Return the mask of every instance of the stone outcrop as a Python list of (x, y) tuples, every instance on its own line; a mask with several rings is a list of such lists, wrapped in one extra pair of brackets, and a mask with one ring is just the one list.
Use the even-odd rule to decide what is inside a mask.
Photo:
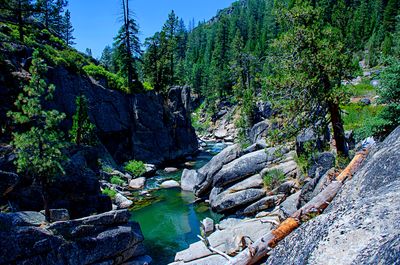
[(197, 138), (186, 109), (181, 97), (187, 97), (188, 91), (178, 87), (171, 88), (166, 98), (154, 92), (149, 92), (141, 94), (128, 95), (118, 91), (113, 91), (90, 79), (69, 72), (63, 68), (57, 68), (49, 72), (49, 81), (56, 85), (54, 108), (58, 109), (71, 117), (75, 111), (75, 97), (81, 94), (85, 95), (88, 100), (90, 120), (97, 126), (99, 138), (117, 162), (124, 162), (134, 158), (154, 164), (159, 164), (165, 161), (176, 159), (195, 152), (198, 147)]
[[(187, 108), (190, 108), (190, 92), (188, 88), (172, 87), (167, 95), (163, 96), (154, 92), (149, 92), (141, 94), (128, 94), (108, 88), (103, 81), (96, 81), (86, 75), (76, 73), (65, 67), (58, 66), (49, 68), (47, 75), (48, 81), (56, 86), (53, 102), (49, 103), (47, 107), (59, 110), (67, 115), (67, 119), (63, 124), (65, 131), (69, 130), (72, 125), (72, 115), (76, 112), (75, 100), (77, 96), (84, 95), (88, 100), (90, 120), (96, 125), (98, 137), (116, 161), (120, 163), (133, 159), (145, 161), (149, 163), (158, 164), (169, 160), (173, 160), (195, 152), (199, 148), (195, 131), (191, 125), (190, 116)], [(10, 121), (6, 114), (10, 109), (15, 108), (13, 104), (17, 96), (21, 91), (20, 82), (28, 80), (27, 75), (29, 64), (24, 64), (32, 55), (33, 50), (25, 46), (15, 45), (12, 53), (4, 52), (6, 65), (0, 64), (0, 125), (7, 128), (6, 132), (11, 132)], [(23, 72), (25, 78), (17, 79), (16, 75), (21, 76)]]
[(361, 169), (344, 186), (340, 192), (323, 214), (305, 223), (286, 238), (274, 249), (266, 264), (395, 264), (399, 264), (400, 232), (400, 225), (398, 221), (400, 217), (400, 166), (399, 162), (400, 156), (400, 126), (383, 142), (372, 151)]
[(135, 264), (142, 265), (151, 263), (151, 258), (147, 256), (143, 243), (143, 236), (138, 224), (130, 221), (130, 214), (127, 210), (109, 212), (76, 220), (55, 222), (51, 224), (47, 224), (43, 215), (36, 212), (21, 212), (9, 214), (0, 214), (0, 264), (40, 264), (44, 265), (107, 264), (113, 265), (124, 264)]
[[(69, 160), (64, 164), (65, 175), (59, 176), (49, 184), (49, 208), (56, 209), (67, 209), (72, 218), (78, 218), (90, 215), (96, 213), (106, 212), (111, 210), (111, 201), (109, 197), (101, 194), (99, 181), (96, 173), (99, 166), (97, 160), (107, 160), (107, 156), (102, 147), (90, 148), (84, 147), (68, 151)], [(30, 178), (23, 178), (8, 194), (0, 193), (0, 198), (4, 197), (10, 204), (14, 211), (39, 211), (43, 209), (43, 201), (41, 193), (41, 186), (34, 184)], [(2, 177), (1, 186), (4, 183)]]

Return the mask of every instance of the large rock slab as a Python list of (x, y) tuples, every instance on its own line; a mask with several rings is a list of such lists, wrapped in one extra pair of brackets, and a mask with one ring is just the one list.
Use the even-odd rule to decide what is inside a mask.
[(209, 192), (210, 192), (213, 179), (214, 175), (226, 164), (236, 159), (241, 154), (241, 149), (239, 145), (235, 144), (226, 148), (219, 153), (215, 156), (204, 166), (200, 169), (198, 171), (199, 180), (199, 184), (194, 187), (195, 194), (199, 197)]
[(400, 127), (398, 127), (385, 141), (373, 150), (360, 170), (348, 181), (323, 214), (307, 222), (287, 237), (272, 251), (266, 264), (383, 264), (396, 264), (400, 262), (399, 256), (400, 242), (400, 195), (400, 143)]
[(256, 151), (242, 156), (223, 166), (219, 172), (214, 176), (213, 181), (213, 187), (222, 187), (245, 178), (249, 176), (257, 173), (267, 166), (267, 164), (271, 162), (277, 158), (278, 154), (285, 151), (278, 148), (267, 148), (269, 149)]
[(220, 213), (232, 210), (238, 208), (238, 207), (247, 205), (265, 196), (266, 192), (262, 189), (258, 189), (250, 188), (252, 189), (247, 189), (236, 192), (235, 193), (223, 192), (210, 199), (210, 203), (213, 210)]

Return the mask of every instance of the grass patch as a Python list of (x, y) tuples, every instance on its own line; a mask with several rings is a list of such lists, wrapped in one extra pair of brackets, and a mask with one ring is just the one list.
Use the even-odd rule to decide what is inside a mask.
[(374, 135), (374, 131), (386, 122), (379, 116), (385, 107), (381, 105), (370, 105), (366, 106), (361, 104), (355, 103), (349, 103), (351, 104), (342, 107), (342, 109), (345, 113), (343, 117), (344, 126), (345, 130), (352, 130), (354, 131), (356, 142), (370, 136)]
[(107, 188), (105, 188), (102, 192), (102, 194), (106, 195), (113, 199), (115, 198), (117, 192), (114, 190)]
[(121, 178), (117, 176), (113, 176), (110, 181), (111, 183), (112, 184), (121, 186), (122, 185), (126, 182), (125, 181), (121, 179)]
[(352, 96), (357, 97), (372, 97), (376, 96), (376, 91), (375, 87), (368, 83), (361, 83), (354, 86), (348, 86), (348, 89)]
[(266, 174), (263, 178), (264, 186), (270, 190), (272, 190), (278, 187), (285, 179), (285, 175), (282, 170), (276, 169), (274, 169), (270, 171), (266, 173)]
[(126, 171), (127, 171), (135, 177), (139, 177), (146, 173), (146, 168), (144, 162), (135, 160), (130, 160), (124, 167)]

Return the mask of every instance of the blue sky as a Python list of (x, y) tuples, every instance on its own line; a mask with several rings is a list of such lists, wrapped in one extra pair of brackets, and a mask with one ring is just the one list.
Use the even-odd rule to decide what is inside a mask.
[[(71, 12), (72, 22), (75, 29), (74, 34), (77, 49), (83, 51), (87, 48), (91, 48), (94, 57), (99, 57), (102, 51), (107, 44), (112, 44), (113, 38), (116, 34), (121, 24), (119, 21), (120, 13), (120, 0), (69, 0), (69, 6), (68, 8)], [(172, 9), (181, 18), (183, 18), (186, 24), (194, 18), (196, 22), (209, 19), (215, 15), (218, 10), (229, 6), (235, 0), (131, 0), (130, 5), (134, 12), (140, 27), (140, 37), (143, 41), (147, 37), (151, 36), (154, 32), (159, 31), (167, 18), (168, 14)]]

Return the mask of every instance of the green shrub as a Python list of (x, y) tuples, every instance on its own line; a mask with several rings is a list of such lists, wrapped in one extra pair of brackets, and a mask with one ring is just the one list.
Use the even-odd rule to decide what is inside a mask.
[(103, 194), (108, 196), (113, 199), (114, 198), (115, 198), (117, 192), (114, 190), (107, 188), (103, 190), (102, 193)]
[(146, 81), (144, 82), (143, 83), (143, 87), (145, 91), (149, 91), (154, 90), (154, 89), (150, 83), (151, 82)]
[(133, 176), (138, 177), (146, 173), (146, 169), (145, 164), (141, 161), (131, 160), (133, 161), (129, 161), (125, 166), (125, 170), (132, 174)]
[(266, 173), (266, 174), (263, 178), (264, 186), (270, 190), (272, 190), (280, 185), (285, 179), (285, 175), (282, 170), (276, 169), (274, 169), (270, 171)]
[(379, 105), (370, 105), (366, 106), (361, 104), (355, 103), (350, 104), (342, 107), (345, 113), (343, 116), (344, 126), (345, 130), (354, 130), (355, 140), (357, 141), (361, 140), (367, 137), (375, 135), (379, 131), (379, 127), (383, 126), (386, 122), (380, 115), (385, 106)]
[(121, 179), (121, 178), (117, 176), (113, 176), (111, 179), (110, 183), (111, 181), (111, 185), (112, 184), (121, 186), (122, 185), (126, 182), (125, 181)]
[(91, 64), (84, 66), (83, 69), (84, 70), (86, 74), (96, 79), (105, 79), (109, 88), (122, 91), (126, 93), (129, 93), (129, 89), (125, 86), (125, 82), (124, 79), (116, 74), (112, 73), (108, 71), (102, 66)]
[(85, 65), (89, 64), (89, 60), (87, 59), (81, 54), (71, 49), (66, 49), (59, 52), (59, 57), (63, 58), (66, 63), (66, 67), (72, 71), (77, 73), (81, 73), (82, 69)]

